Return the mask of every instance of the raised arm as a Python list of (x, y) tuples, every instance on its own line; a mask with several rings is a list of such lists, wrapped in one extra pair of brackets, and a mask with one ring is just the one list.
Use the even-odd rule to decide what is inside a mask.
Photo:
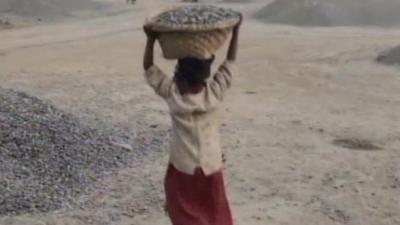
[(158, 34), (150, 30), (149, 28), (145, 27), (143, 29), (147, 36), (147, 43), (145, 49), (144, 57), (143, 62), (143, 66), (144, 70), (148, 70), (154, 63), (154, 47), (156, 39)]
[(232, 37), (230, 43), (227, 55), (227, 60), (231, 61), (235, 61), (237, 56), (238, 46), (238, 44), (239, 32), (242, 21), (242, 15), (240, 15), (240, 19), (239, 23), (235, 26), (232, 33)]
[[(208, 97), (214, 97), (218, 101), (222, 101), (227, 90), (230, 88), (232, 79), (237, 73), (237, 70), (234, 64), (237, 55), (238, 47), (239, 30), (242, 22), (242, 16), (241, 14), (239, 23), (233, 28), (232, 36), (227, 54), (226, 60), (219, 68), (214, 76), (213, 80), (210, 84), (210, 89), (212, 94)], [(210, 99), (209, 98), (209, 102), (215, 102)]]
[(144, 55), (143, 62), (143, 67), (145, 71), (145, 77), (148, 83), (155, 91), (158, 95), (164, 98), (168, 98), (172, 84), (172, 81), (161, 69), (154, 65), (154, 46), (159, 34), (151, 30), (144, 26), (144, 30), (147, 35), (147, 42)]

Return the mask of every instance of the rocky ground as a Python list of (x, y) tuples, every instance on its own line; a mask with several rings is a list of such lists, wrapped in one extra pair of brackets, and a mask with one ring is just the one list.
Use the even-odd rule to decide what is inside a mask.
[(333, 1), (327, 0), (299, 0), (295, 1), (289, 0), (277, 0), (256, 12), (256, 17), (262, 21), (269, 23), (278, 23), (295, 25), (300, 26), (365, 26), (388, 27), (399, 27), (400, 21), (400, 15), (397, 13), (400, 9), (400, 2), (396, 0), (383, 0), (379, 1), (371, 0), (354, 0), (350, 1), (344, 0), (337, 0)]
[(392, 65), (396, 66), (400, 65), (400, 46), (399, 46), (383, 51), (377, 58), (377, 62), (382, 63), (388, 65)]
[[(400, 31), (395, 28), (379, 29), (368, 27), (315, 28), (265, 24), (252, 16), (269, 1), (218, 1), (218, 3), (243, 11), (246, 17), (241, 38), (239, 65), (242, 73), (236, 80), (224, 106), (225, 113), (222, 131), (224, 149), (227, 157), (226, 174), (228, 192), (237, 224), (256, 225), (274, 224), (347, 225), (387, 225), (400, 224), (399, 210), (400, 178), (399, 155), (400, 137), (400, 97), (400, 69), (396, 66), (388, 66), (376, 63), (376, 58), (381, 52), (399, 45)], [(3, 96), (18, 96), (10, 99), (21, 104), (34, 103), (56, 123), (80, 128), (70, 131), (82, 145), (69, 145), (103, 153), (98, 155), (89, 154), (84, 158), (96, 166), (97, 156), (110, 163), (108, 167), (101, 167), (95, 181), (84, 183), (88, 189), (70, 199), (55, 210), (0, 217), (0, 225), (140, 225), (169, 224), (162, 208), (163, 201), (162, 184), (167, 161), (170, 122), (166, 106), (146, 85), (142, 76), (141, 59), (145, 42), (141, 27), (145, 17), (156, 8), (168, 5), (174, 1), (148, 0), (132, 5), (105, 0), (126, 9), (125, 13), (104, 16), (82, 21), (75, 20), (56, 24), (43, 24), (39, 26), (2, 30), (0, 34), (0, 85), (3, 89), (15, 89)], [(158, 49), (156, 62), (167, 71), (173, 71), (174, 62), (162, 60)], [(105, 149), (97, 149), (80, 139), (81, 135), (101, 145)], [(72, 149), (71, 159), (79, 159), (81, 155)], [(51, 112), (65, 116), (66, 121), (58, 119)], [(124, 155), (114, 162), (115, 153)], [(59, 159), (60, 165), (68, 166), (68, 162)], [(41, 188), (40, 183), (23, 181)], [(117, 145), (105, 140), (111, 136)], [(2, 169), (2, 177), (11, 170)], [(21, 160), (31, 167), (38, 165)], [(6, 114), (8, 118), (15, 118), (14, 114)], [(81, 134), (82, 130), (89, 132), (88, 136)], [(61, 180), (50, 184), (65, 184)], [(102, 151), (110, 148), (117, 152)], [(90, 169), (82, 174), (92, 174)]]
[(1, 170), (0, 185), (0, 215), (18, 215), (26, 213), (40, 213), (53, 211), (73, 202), (79, 195), (88, 191), (90, 186), (95, 182), (101, 173), (127, 164), (137, 157), (130, 146), (123, 147), (125, 143), (129, 143), (129, 138), (104, 130), (97, 130), (81, 125), (77, 119), (36, 98), (21, 92), (0, 89), (0, 165)]

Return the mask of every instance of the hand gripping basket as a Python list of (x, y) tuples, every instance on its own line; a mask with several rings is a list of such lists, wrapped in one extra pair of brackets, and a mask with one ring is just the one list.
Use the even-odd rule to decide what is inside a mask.
[(160, 33), (159, 38), (159, 42), (163, 52), (164, 57), (167, 59), (174, 59), (186, 57), (209, 58), (221, 47), (228, 38), (233, 28), (240, 20), (240, 13), (229, 10), (231, 16), (226, 18), (222, 18), (211, 23), (203, 24), (205, 23), (164, 23), (160, 22), (161, 18), (164, 13), (175, 11), (183, 10), (187, 7), (206, 7), (203, 9), (221, 10), (225, 10), (227, 9), (218, 8), (213, 6), (195, 5), (197, 6), (189, 5), (191, 6), (174, 7), (166, 9), (158, 13), (146, 21), (145, 26), (156, 32)]

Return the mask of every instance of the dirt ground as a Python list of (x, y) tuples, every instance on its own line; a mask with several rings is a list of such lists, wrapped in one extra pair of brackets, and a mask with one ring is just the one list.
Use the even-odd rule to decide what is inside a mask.
[[(374, 61), (379, 52), (399, 44), (400, 30), (393, 29), (341, 28), (304, 28), (263, 24), (251, 18), (251, 14), (265, 5), (269, 1), (255, 0), (218, 3), (244, 11), (247, 17), (242, 30), (239, 64), (241, 71), (224, 105), (226, 112), (222, 129), (224, 148), (227, 155), (226, 173), (227, 185), (236, 223), (240, 225), (288, 225), (297, 224), (320, 225), (400, 225), (400, 170), (400, 68), (378, 65)], [(136, 5), (120, 6), (130, 8), (121, 13), (86, 20), (5, 30), (0, 31), (0, 86), (25, 91), (48, 101), (60, 108), (79, 117), (85, 123), (94, 124), (101, 121), (109, 126), (127, 130), (138, 137), (151, 141), (152, 135), (166, 135), (170, 124), (166, 105), (145, 85), (141, 63), (145, 39), (140, 27), (145, 17), (156, 8), (170, 4), (175, 1), (148, 0), (138, 1)], [(0, 218), (0, 225), (112, 225), (165, 225), (170, 224), (162, 209), (162, 181), (167, 163), (167, 146), (164, 151), (148, 150), (148, 157), (134, 165), (106, 175), (91, 194), (76, 200), (85, 203), (77, 207), (71, 206), (47, 214)], [(172, 71), (173, 61), (163, 61), (158, 51), (157, 63), (167, 70)]]

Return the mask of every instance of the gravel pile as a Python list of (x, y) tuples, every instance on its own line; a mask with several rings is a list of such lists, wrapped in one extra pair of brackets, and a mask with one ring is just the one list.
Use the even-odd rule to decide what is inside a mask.
[(0, 215), (14, 215), (33, 212), (45, 212), (57, 209), (67, 204), (72, 203), (77, 196), (86, 192), (93, 182), (106, 170), (120, 166), (135, 158), (134, 154), (125, 148), (115, 146), (106, 133), (81, 125), (77, 119), (36, 98), (23, 93), (10, 90), (0, 89)]
[(278, 23), (302, 26), (372, 26), (387, 27), (400, 26), (400, 0), (294, 0), (276, 0), (265, 7), (256, 14), (256, 18), (268, 23)]
[(26, 18), (30, 18), (40, 20), (56, 20), (65, 17), (72, 16), (78, 11), (95, 11), (103, 8), (104, 6), (98, 3), (94, 2), (90, 0), (0, 0), (0, 15), (5, 14), (16, 16), (20, 16)]
[(388, 65), (400, 65), (400, 46), (398, 46), (394, 48), (383, 52), (377, 57), (377, 62)]
[(232, 10), (213, 6), (201, 5), (191, 5), (182, 7), (178, 9), (165, 12), (159, 15), (155, 24), (163, 26), (186, 25), (212, 25), (217, 23), (222, 22), (227, 19), (234, 19), (239, 17), (239, 13)]

